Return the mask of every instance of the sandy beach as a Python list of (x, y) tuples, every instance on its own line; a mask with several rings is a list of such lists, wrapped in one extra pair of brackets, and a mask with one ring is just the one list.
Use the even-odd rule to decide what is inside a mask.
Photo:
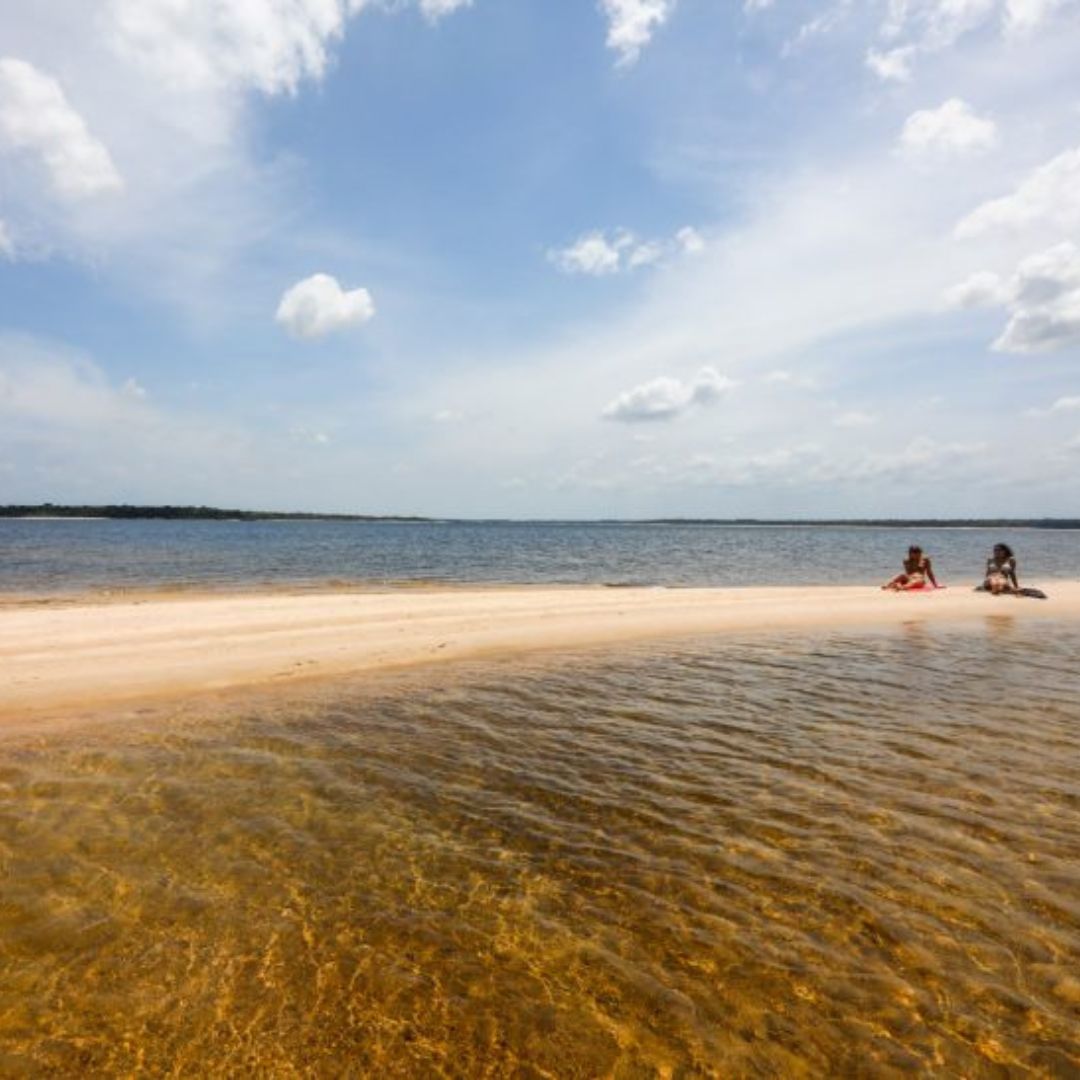
[(161, 597), (115, 601), (27, 602), (0, 607), (0, 720), (6, 722), (83, 713), (118, 704), (464, 659), (714, 633), (749, 633), (817, 628), (882, 627), (914, 621), (959, 622), (991, 618), (1080, 620), (1080, 583), (1056, 582), (1048, 586), (1049, 601), (989, 596), (961, 586), (928, 594), (888, 594), (871, 587), (822, 587), (719, 589), (552, 588)]

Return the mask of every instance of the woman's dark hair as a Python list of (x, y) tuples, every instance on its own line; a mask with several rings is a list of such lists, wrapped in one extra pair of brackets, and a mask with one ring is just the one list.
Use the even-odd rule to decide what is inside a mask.
[(922, 548), (917, 545), (911, 545), (908, 550), (908, 554), (922, 554)]
[(1000, 551), (1008, 558), (1012, 558), (1014, 557), (1012, 549), (1006, 544), (1002, 543), (999, 543), (994, 546), (994, 552)]

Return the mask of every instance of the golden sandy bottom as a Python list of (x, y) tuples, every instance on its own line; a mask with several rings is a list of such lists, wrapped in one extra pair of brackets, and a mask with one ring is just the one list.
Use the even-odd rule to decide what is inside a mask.
[(109, 603), (23, 604), (0, 607), (0, 719), (10, 722), (127, 702), (316, 677), (335, 676), (442, 661), (701, 634), (896, 625), (912, 621), (968, 621), (1006, 614), (1017, 619), (1080, 620), (1080, 583), (1058, 582), (1048, 586), (1050, 601), (992, 596), (960, 586), (930, 594), (889, 594), (872, 587), (824, 587), (717, 589), (670, 589), (538, 588), (415, 592), (218, 596)]
[(924, 620), (887, 628), (681, 639), (387, 673), (121, 711), (121, 722), (6, 734), (0, 742), (0, 1077), (343, 1077), (517, 1080), (608, 1078), (1073, 1078), (1080, 1068), (1080, 625), (996, 616), (972, 625)]

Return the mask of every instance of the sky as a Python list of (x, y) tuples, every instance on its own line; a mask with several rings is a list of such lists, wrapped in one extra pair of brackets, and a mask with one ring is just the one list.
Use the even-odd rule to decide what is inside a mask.
[(1077, 516), (1080, 494), (1080, 0), (744, 0), (34, 0), (0, 0), (0, 503), (132, 503), (482, 518)]

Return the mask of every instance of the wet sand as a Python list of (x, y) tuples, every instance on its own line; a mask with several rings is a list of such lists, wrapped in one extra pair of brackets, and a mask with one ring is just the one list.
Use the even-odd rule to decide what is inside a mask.
[(415, 592), (182, 596), (100, 603), (91, 599), (0, 606), (0, 722), (69, 714), (118, 704), (455, 660), (705, 634), (896, 625), (914, 620), (957, 622), (1005, 615), (1017, 619), (1080, 620), (1080, 583), (1056, 582), (1049, 586), (1050, 601), (990, 596), (960, 586), (930, 594), (889, 594), (870, 587), (703, 589), (536, 588)]

